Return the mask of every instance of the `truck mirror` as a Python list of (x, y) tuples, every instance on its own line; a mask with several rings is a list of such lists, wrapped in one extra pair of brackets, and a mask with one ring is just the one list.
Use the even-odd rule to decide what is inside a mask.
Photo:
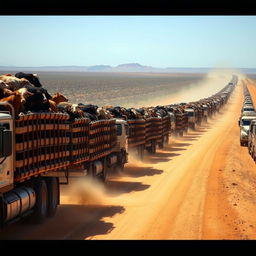
[(5, 128), (4, 127), (0, 127), (0, 157), (7, 157), (11, 155), (12, 153), (12, 132), (9, 130), (5, 130)]

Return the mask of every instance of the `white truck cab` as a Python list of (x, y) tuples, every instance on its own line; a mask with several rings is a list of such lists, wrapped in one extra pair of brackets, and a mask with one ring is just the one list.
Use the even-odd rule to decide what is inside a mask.
[(256, 116), (241, 116), (241, 117), (238, 123), (240, 127), (240, 145), (243, 146), (247, 146), (248, 144), (248, 138), (249, 128), (252, 120), (256, 120)]
[(127, 137), (128, 139), (129, 130), (128, 125), (126, 121), (121, 119), (116, 119), (117, 133), (117, 145), (119, 149), (118, 151), (120, 151), (120, 149), (126, 150), (126, 152), (128, 148)]
[(174, 132), (175, 128), (175, 116), (173, 112), (167, 111), (168, 114), (170, 118), (170, 131), (173, 132)]
[(192, 108), (186, 108), (185, 111), (188, 115), (188, 123), (190, 128), (195, 129), (196, 118), (194, 109)]
[(14, 123), (11, 115), (6, 113), (0, 113), (0, 192), (3, 193), (8, 191), (13, 188), (13, 183), (15, 163), (14, 139), (13, 130), (14, 129), (13, 124)]
[(205, 103), (203, 106), (202, 104), (203, 110), (203, 117), (206, 122), (208, 117), (208, 112), (209, 108)]
[(114, 164), (116, 161), (116, 163), (120, 171), (121, 170), (122, 171), (124, 167), (124, 164), (128, 162), (128, 141), (129, 129), (128, 125), (126, 121), (122, 119), (114, 119), (116, 120), (117, 132), (117, 144), (114, 150), (116, 153), (116, 155), (112, 156), (112, 160)]

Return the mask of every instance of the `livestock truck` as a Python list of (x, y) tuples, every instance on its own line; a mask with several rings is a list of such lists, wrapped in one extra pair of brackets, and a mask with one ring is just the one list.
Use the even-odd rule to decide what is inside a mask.
[(177, 104), (172, 104), (167, 107), (167, 110), (169, 114), (170, 118), (170, 125), (171, 129), (170, 130), (171, 134), (175, 135), (176, 136), (183, 136), (183, 134), (187, 132), (188, 128), (188, 116), (181, 105)]
[(153, 155), (156, 151), (157, 146), (161, 149), (165, 143), (168, 143), (169, 137), (170, 124), (171, 120), (170, 116), (166, 116), (164, 117), (150, 117), (145, 119), (141, 119), (127, 120), (127, 123), (129, 127), (128, 146), (128, 152), (134, 151), (138, 156), (142, 160), (144, 156), (144, 151), (146, 150)]
[(186, 114), (187, 112), (188, 118), (188, 124), (191, 129), (195, 129), (196, 121), (197, 120), (196, 117), (196, 113), (194, 109), (190, 107), (189, 107), (185, 109)]
[(112, 169), (122, 168), (127, 161), (127, 131), (128, 127), (126, 121), (117, 119), (103, 120), (92, 122), (85, 118), (68, 121), (70, 115), (63, 113), (34, 113), (22, 115), (17, 118), (14, 117), (13, 107), (7, 103), (1, 103), (1, 105), (7, 105), (12, 109), (12, 113), (5, 111), (0, 112), (0, 224), (2, 228), (6, 224), (11, 223), (28, 215), (30, 220), (35, 223), (41, 223), (47, 217), (53, 216), (56, 212), (57, 206), (60, 202), (60, 184), (69, 184), (69, 179), (75, 172), (82, 176), (91, 175), (101, 180), (105, 180), (108, 171)]

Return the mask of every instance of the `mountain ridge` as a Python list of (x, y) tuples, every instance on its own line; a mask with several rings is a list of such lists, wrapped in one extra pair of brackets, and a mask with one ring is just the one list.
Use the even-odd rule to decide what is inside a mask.
[[(41, 66), (35, 67), (23, 66), (25, 67), (17, 66), (0, 66), (0, 71), (31, 71), (29, 72), (36, 71), (48, 71), (63, 72), (61, 71), (70, 72), (140, 72), (163, 73), (206, 73), (213, 69), (209, 67), (201, 67), (196, 68), (186, 67), (171, 67), (161, 68), (143, 65), (136, 63), (123, 63), (125, 64), (120, 64), (116, 66), (105, 65), (103, 64), (88, 66), (71, 65), (55, 66)], [(256, 73), (256, 68), (234, 68), (247, 73)]]

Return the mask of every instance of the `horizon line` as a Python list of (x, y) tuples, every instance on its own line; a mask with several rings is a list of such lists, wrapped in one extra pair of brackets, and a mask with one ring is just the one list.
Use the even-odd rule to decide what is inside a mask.
[(87, 67), (102, 66), (117, 67), (121, 65), (138, 64), (143, 67), (158, 69), (175, 69), (173, 68), (180, 69), (256, 69), (256, 67), (212, 67), (179, 67), (181, 66), (173, 67), (158, 67), (142, 65), (138, 63), (125, 63), (123, 64), (118, 64), (117, 66), (113, 66), (106, 64), (87, 65), (52, 65), (46, 66), (48, 65), (32, 66), (25, 66), (7, 65), (0, 65), (0, 68), (39, 68), (54, 67), (52, 68), (61, 67)]

